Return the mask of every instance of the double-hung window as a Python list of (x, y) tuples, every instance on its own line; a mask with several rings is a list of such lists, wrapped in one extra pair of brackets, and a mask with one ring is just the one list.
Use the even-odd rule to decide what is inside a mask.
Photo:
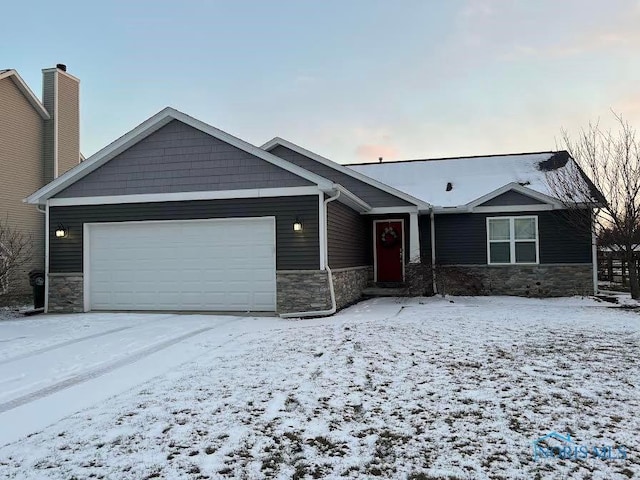
[(517, 216), (515, 217), (487, 217), (487, 251), (489, 264), (535, 264), (539, 262), (538, 216)]

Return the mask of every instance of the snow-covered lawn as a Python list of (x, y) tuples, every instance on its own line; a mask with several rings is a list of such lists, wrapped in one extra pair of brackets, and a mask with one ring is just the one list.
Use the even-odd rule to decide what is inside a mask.
[[(91, 314), (0, 321), (0, 478), (104, 478), (108, 479), (193, 478), (393, 478), (428, 479), (637, 478), (640, 474), (640, 314), (587, 299), (534, 300), (503, 297), (472, 298), (386, 299), (363, 302), (327, 319), (287, 321), (275, 318), (243, 318), (218, 316)], [(625, 447), (626, 459), (533, 459), (533, 441), (552, 431), (571, 436), (577, 447)]]

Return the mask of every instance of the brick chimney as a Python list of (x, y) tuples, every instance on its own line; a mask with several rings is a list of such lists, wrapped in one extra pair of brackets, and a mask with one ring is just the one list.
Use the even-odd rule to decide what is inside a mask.
[(53, 68), (43, 69), (43, 103), (50, 115), (50, 120), (45, 120), (44, 131), (44, 168), (45, 184), (61, 175), (79, 163), (80, 159), (79, 110), (79, 79), (67, 73), (67, 67), (63, 64), (58, 64)]

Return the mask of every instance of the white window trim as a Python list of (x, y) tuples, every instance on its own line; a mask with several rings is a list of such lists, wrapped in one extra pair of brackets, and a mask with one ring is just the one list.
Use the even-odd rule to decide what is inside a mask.
[[(487, 217), (486, 222), (487, 254), (487, 265), (534, 265), (539, 264), (539, 241), (538, 216), (528, 215), (523, 216), (509, 216)], [(534, 219), (535, 225), (535, 246), (536, 258), (535, 262), (516, 262), (516, 251), (515, 247), (517, 242), (525, 242), (529, 243), (533, 241), (532, 239), (515, 239), (515, 219)], [(506, 243), (508, 240), (490, 240), (490, 229), (489, 225), (491, 220), (504, 220), (509, 219), (509, 225), (510, 237), (508, 241), (510, 246), (510, 262), (491, 262), (491, 256), (490, 249), (491, 243)]]

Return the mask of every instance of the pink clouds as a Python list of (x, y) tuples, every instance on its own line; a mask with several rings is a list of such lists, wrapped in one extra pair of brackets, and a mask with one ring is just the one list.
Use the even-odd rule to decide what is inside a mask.
[(396, 159), (399, 157), (399, 153), (397, 149), (391, 146), (387, 145), (364, 144), (358, 146), (356, 150), (356, 154), (359, 160), (365, 162), (378, 161), (379, 157), (383, 157), (385, 159)]

